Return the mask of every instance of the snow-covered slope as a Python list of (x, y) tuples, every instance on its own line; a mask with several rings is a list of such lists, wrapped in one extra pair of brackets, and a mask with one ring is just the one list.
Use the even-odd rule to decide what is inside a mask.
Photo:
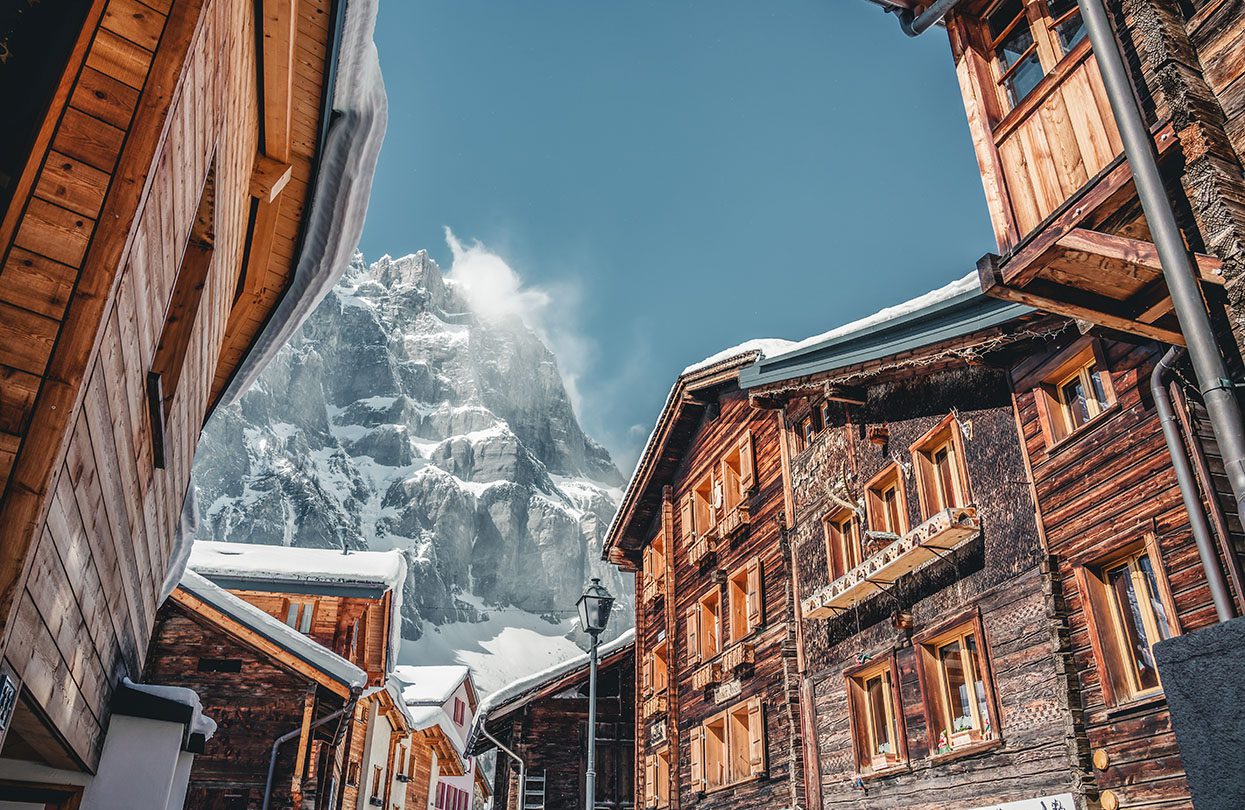
[(632, 597), (628, 583), (599, 561), (602, 536), (617, 506), (622, 478), (605, 450), (582, 432), (554, 356), (533, 331), (516, 319), (484, 319), (473, 313), (467, 301), (425, 253), (396, 259), (385, 257), (369, 266), (357, 255), (341, 281), (238, 403), (218, 411), (205, 430), (195, 464), (202, 539), (326, 548), (401, 550), (409, 564), (403, 614), (404, 660), (414, 663), (461, 663), (474, 665), (483, 691), (574, 653), (583, 635), (572, 632), (571, 612), (588, 576), (599, 575), (621, 599), (619, 614), (626, 617)]

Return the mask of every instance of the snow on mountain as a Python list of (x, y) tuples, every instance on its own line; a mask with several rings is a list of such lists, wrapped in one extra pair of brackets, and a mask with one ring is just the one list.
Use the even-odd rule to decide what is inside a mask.
[(461, 663), (473, 666), (484, 691), (574, 654), (587, 638), (572, 627), (573, 606), (589, 576), (600, 576), (620, 599), (619, 614), (626, 616), (633, 599), (630, 582), (599, 560), (603, 537), (621, 496), (622, 477), (604, 448), (583, 434), (554, 357), (540, 338), (517, 317), (477, 316), (461, 292), (423, 251), (397, 259), (385, 257), (368, 266), (358, 254), (340, 282), (237, 404), (220, 409), (205, 428), (194, 471), (200, 509), (199, 538), (228, 542), (401, 551), (409, 567), (403, 602), (403, 660), (412, 663)]

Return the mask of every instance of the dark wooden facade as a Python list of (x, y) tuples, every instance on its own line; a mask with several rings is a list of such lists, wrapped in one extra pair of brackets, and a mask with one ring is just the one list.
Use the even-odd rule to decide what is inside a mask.
[[(585, 662), (490, 707), (481, 721), (492, 735), (525, 760), (528, 807), (543, 807), (549, 810), (580, 810), (585, 807), (588, 670)], [(601, 810), (630, 810), (637, 806), (633, 770), (638, 744), (635, 736), (634, 715), (636, 704), (634, 647), (629, 644), (602, 657), (598, 679), (597, 730), (597, 807)], [(493, 783), (493, 807), (499, 810), (519, 810), (518, 771), (512, 760), (498, 750)], [(479, 751), (492, 747), (492, 743), (482, 738), (476, 740)]]
[[(783, 541), (785, 487), (776, 414), (754, 408), (736, 384), (739, 367), (757, 356), (753, 351), (681, 377), (607, 541), (607, 553), (625, 567), (637, 569), (637, 794), (643, 806), (723, 808), (803, 806), (803, 782), (798, 737), (798, 687), (795, 657), (795, 630), (788, 562)], [(734, 728), (716, 755), (709, 737), (721, 733), (719, 723)], [(654, 675), (654, 656), (663, 657), (665, 675)], [(706, 599), (716, 606), (716, 616), (700, 611)], [(717, 639), (705, 650), (705, 638), (711, 635)]]
[(324, 78), (335, 28), (328, 0), (288, 3), (240, 0), (91, 0), (42, 8), (59, 18), (35, 40), (6, 30), (15, 58), (4, 71), (29, 70), (24, 53), (63, 46), (45, 94), (34, 100), (31, 130), (4, 184), (0, 214), (0, 603), (4, 673), (21, 689), (20, 708), (5, 734), (4, 755), (87, 772), (97, 765), (114, 686), (124, 675), (139, 679), (189, 480), (191, 461), (202, 423), (290, 279), (325, 108)]
[[(809, 787), (820, 791), (818, 807), (974, 807), (1041, 797), (1084, 796), (1083, 754), (1073, 734), (1076, 700), (1059, 647), (1059, 623), (1017, 433), (1005, 369), (956, 365), (933, 372), (890, 371), (856, 380), (861, 405), (813, 397), (790, 399), (784, 409), (795, 520), (791, 538), (798, 588), (806, 611), (801, 634), (808, 754), (818, 762)], [(870, 532), (875, 505), (865, 487), (888, 469), (898, 468), (904, 537), (922, 533), (932, 517), (918, 490), (914, 458), (909, 447), (939, 425), (958, 433), (957, 455), (966, 483), (964, 537), (942, 543), (929, 531), (930, 541), (903, 551), (912, 561), (899, 560), (896, 574), (880, 569), (853, 599), (836, 601), (819, 596), (844, 571), (841, 563), (833, 570), (826, 518), (837, 515), (858, 521), (862, 565), (902, 540)], [(970, 627), (981, 650), (988, 731), (952, 750), (930, 708), (940, 701), (938, 680), (922, 662), (923, 639), (957, 626)], [(889, 741), (892, 754), (877, 764), (868, 755), (868, 717), (854, 694), (854, 677), (871, 671), (890, 677), (897, 738)]]

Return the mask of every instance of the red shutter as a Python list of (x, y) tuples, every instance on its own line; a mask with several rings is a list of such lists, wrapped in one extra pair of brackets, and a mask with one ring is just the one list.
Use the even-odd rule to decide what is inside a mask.
[(739, 449), (740, 465), (740, 488), (745, 493), (749, 492), (756, 486), (756, 480), (753, 449), (753, 441), (750, 429), (745, 434), (741, 441)]

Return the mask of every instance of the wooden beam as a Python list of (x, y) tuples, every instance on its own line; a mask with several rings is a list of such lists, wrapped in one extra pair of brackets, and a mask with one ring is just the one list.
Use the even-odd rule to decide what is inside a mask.
[(314, 684), (308, 687), (304, 702), (303, 716), (294, 768), (291, 778), (291, 792), (294, 806), (301, 805), (302, 795), (302, 784), (308, 748), (310, 743), (310, 735), (316, 699), (316, 688)]
[(272, 159), (261, 153), (256, 155), (250, 182), (250, 195), (259, 199), (263, 203), (273, 203), (281, 193), (292, 176), (293, 165), (286, 161), (280, 161)]
[[(1119, 262), (1143, 267), (1161, 275), (1162, 269), (1155, 245), (1151, 242), (1074, 227), (1055, 242), (1060, 248), (1094, 254)], [(1194, 253), (1197, 271), (1201, 281), (1222, 286), (1224, 280), (1221, 274), (1222, 263), (1219, 259), (1203, 254)]]
[(263, 69), (262, 92), (263, 102), (264, 152), (277, 161), (288, 162), (290, 155), (293, 85), (297, 17), (295, 0), (262, 0)]

